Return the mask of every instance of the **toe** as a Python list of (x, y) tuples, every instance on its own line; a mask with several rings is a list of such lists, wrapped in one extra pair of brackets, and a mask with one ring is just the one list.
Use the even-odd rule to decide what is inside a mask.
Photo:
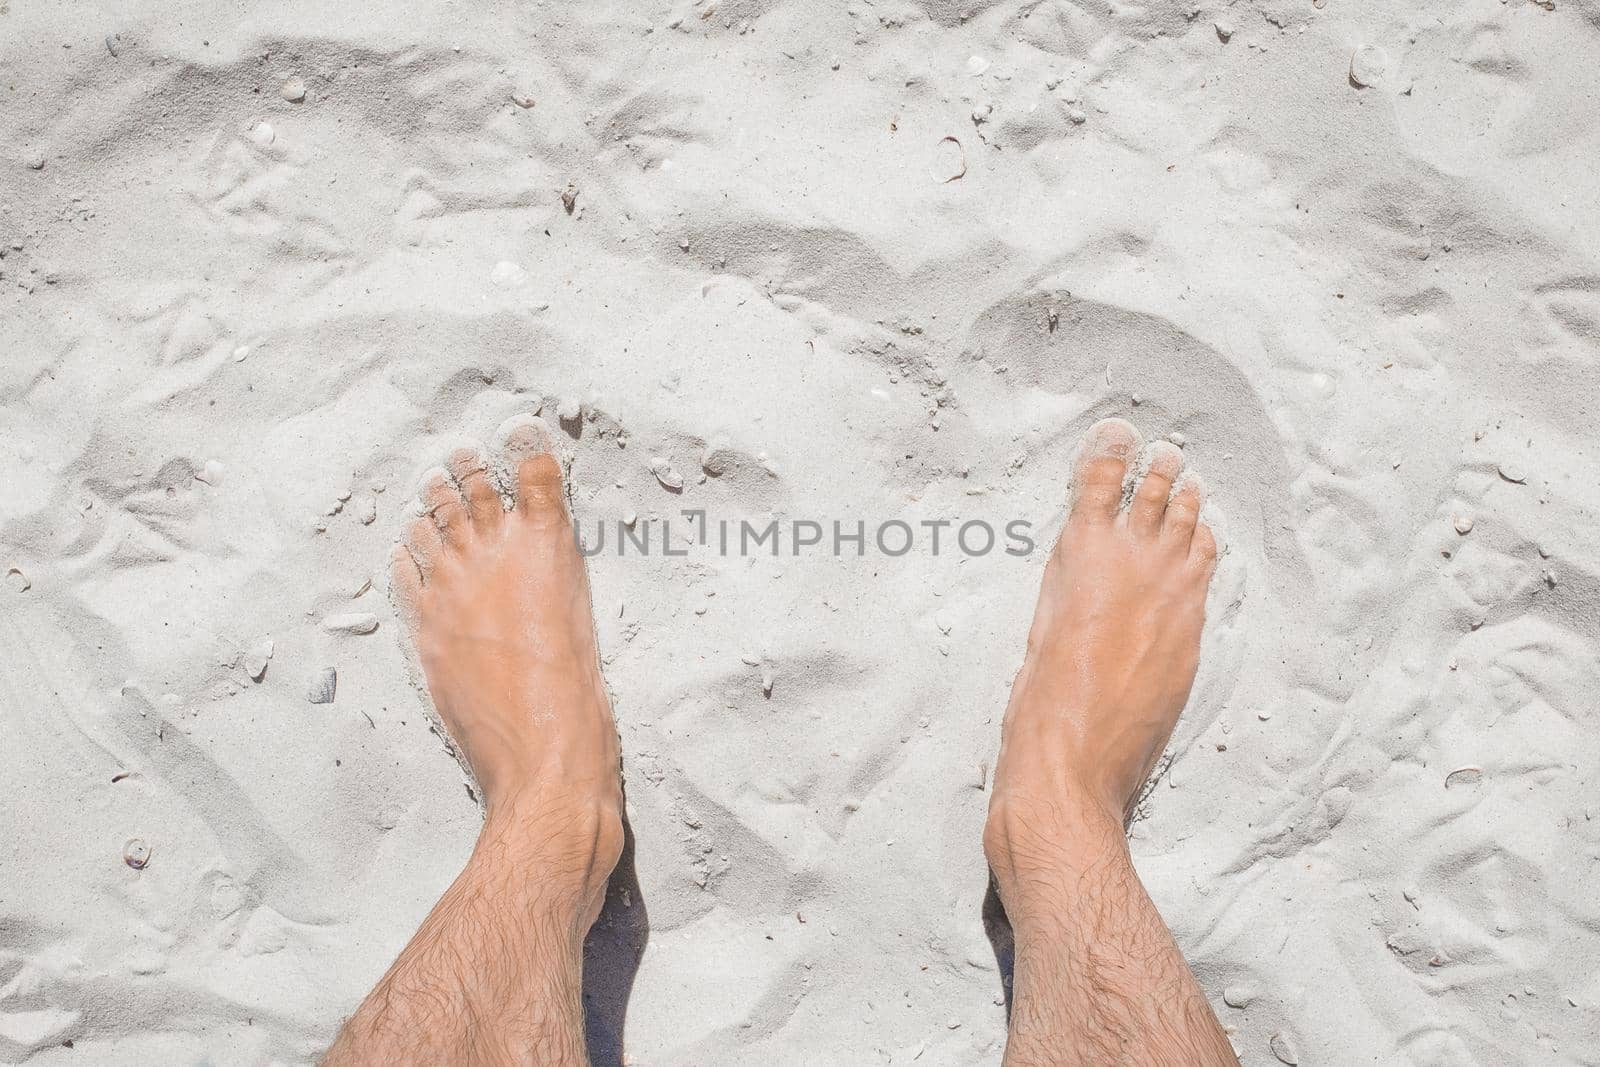
[(448, 463), (449, 471), (466, 503), (467, 514), (475, 527), (487, 529), (495, 526), (504, 518), (504, 509), (499, 492), (490, 480), (488, 463), (484, 451), (475, 445), (465, 445), (452, 450)]
[(400, 614), (409, 624), (414, 623), (417, 615), (417, 606), (422, 584), (422, 575), (418, 564), (405, 545), (396, 545), (391, 553), (390, 564), (390, 592), (395, 605)]
[(1162, 524), (1162, 537), (1183, 545), (1190, 545), (1194, 537), (1201, 509), (1206, 497), (1206, 487), (1200, 477), (1192, 472), (1184, 472), (1179, 479), (1164, 513)]
[(431, 515), (445, 543), (457, 544), (468, 534), (470, 527), (465, 501), (454, 483), (444, 469), (435, 467), (424, 473), (418, 493), (418, 497), (425, 512)]
[(1129, 525), (1136, 533), (1142, 535), (1153, 535), (1160, 530), (1173, 485), (1183, 468), (1183, 455), (1178, 447), (1166, 441), (1157, 441), (1150, 446), (1146, 453), (1143, 473), (1137, 483), (1129, 509)]
[(1189, 556), (1190, 565), (1208, 578), (1214, 570), (1218, 554), (1218, 548), (1215, 536), (1209, 525), (1201, 523), (1196, 527), (1190, 547)]
[(1120, 506), (1128, 465), (1143, 443), (1137, 428), (1125, 420), (1113, 418), (1099, 421), (1087, 431), (1079, 447), (1074, 463), (1071, 515), (1076, 519), (1108, 523), (1115, 517)]
[(409, 523), (406, 529), (403, 547), (418, 569), (421, 580), (425, 582), (435, 568), (443, 553), (443, 544), (440, 531), (434, 519), (428, 515), (422, 515)]
[(516, 509), (526, 515), (561, 514), (564, 508), (564, 496), (560, 463), (554, 455), (551, 436), (543, 422), (528, 416), (519, 416), (502, 425), (499, 435), (502, 441), (502, 453), (505, 459), (509, 484), (514, 486)]

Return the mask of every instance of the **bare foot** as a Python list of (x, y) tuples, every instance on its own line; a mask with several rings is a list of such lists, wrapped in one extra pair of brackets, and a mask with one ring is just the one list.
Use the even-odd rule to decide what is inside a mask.
[(517, 842), (540, 860), (540, 879), (570, 880), (587, 925), (597, 916), (605, 884), (622, 848), (619, 742), (598, 664), (585, 567), (566, 511), (561, 472), (542, 423), (521, 418), (502, 426), (503, 479), (515, 502), (506, 510), (485, 456), (474, 447), (455, 450), (447, 470), (431, 470), (418, 493), (426, 513), (411, 523), (392, 560), (392, 586), (424, 669), (431, 697), (483, 790), (490, 823), (527, 839)]
[(1007, 709), (984, 843), (1009, 911), (1017, 894), (1007, 887), (1031, 869), (1054, 869), (1048, 857), (1087, 838), (1102, 839), (1114, 828), (1116, 836), (1174, 728), (1196, 675), (1207, 588), (1218, 554), (1212, 531), (1198, 520), (1203, 488), (1191, 475), (1182, 478), (1183, 454), (1169, 442), (1156, 442), (1147, 452), (1148, 467), (1127, 507), (1122, 506), (1124, 484), (1143, 447), (1137, 429), (1121, 419), (1107, 419), (1088, 430), (1075, 463), (1071, 509), (1066, 527), (1046, 567), (1024, 662)]

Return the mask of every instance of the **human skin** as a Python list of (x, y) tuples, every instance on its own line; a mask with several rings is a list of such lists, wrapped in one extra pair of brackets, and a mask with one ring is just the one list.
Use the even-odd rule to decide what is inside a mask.
[(504, 427), (503, 470), (515, 504), (507, 510), (481, 450), (463, 447), (450, 456), (450, 469), (427, 474), (420, 493), (424, 514), (410, 526), (392, 562), (391, 586), (426, 676), (433, 702), (483, 791), (485, 823), (467, 865), (375, 988), (344, 1026), (323, 1062), (331, 1067), (404, 1063), (586, 1065), (581, 999), (583, 941), (601, 908), (607, 880), (623, 849), (619, 744), (596, 653), (586, 574), (566, 510), (561, 473), (542, 425), (527, 419)]
[(1143, 452), (1148, 467), (1124, 507), (1124, 487), (1143, 448), (1138, 432), (1123, 420), (1106, 420), (1089, 429), (1074, 463), (1069, 519), (1046, 567), (1025, 658), (1007, 707), (983, 845), (1015, 937), (1013, 998), (1005, 1067), (1070, 1064), (1232, 1065), (1238, 1062), (1202, 990), (1137, 877), (1125, 840), (1124, 821), (1173, 730), (1195, 678), (1207, 589), (1217, 558), (1216, 538), (1199, 517), (1203, 491), (1198, 479), (1184, 475), (1181, 450), (1163, 441)]
[[(507, 511), (481, 451), (465, 447), (423, 480), (422, 510), (394, 558), (390, 581), (440, 715), (480, 785), (486, 806), (485, 824), (466, 867), (337, 1037), (325, 1065), (420, 1063), (580, 1065), (586, 1063), (581, 1002), (582, 946), (623, 846), (619, 747), (596, 655), (586, 575), (565, 508), (561, 472), (542, 425), (528, 419), (503, 428), (503, 481), (515, 503)], [(1193, 680), (1216, 541), (1198, 518), (1201, 488), (1191, 479), (1171, 493), (1183, 462), (1177, 448), (1157, 444), (1129, 509), (1120, 507), (1125, 477), (1141, 443), (1128, 424), (1110, 420), (1091, 429), (1075, 466), (1071, 515), (1046, 570), (1025, 661), (1008, 706), (984, 846), (1016, 937), (1015, 994), (1006, 1064), (1231, 1064), (1236, 1062), (1207, 1002), (1134, 872), (1122, 833), (1123, 819), (1171, 732)]]

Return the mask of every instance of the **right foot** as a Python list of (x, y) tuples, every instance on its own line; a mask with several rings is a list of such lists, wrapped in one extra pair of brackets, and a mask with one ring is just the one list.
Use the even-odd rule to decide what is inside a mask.
[(1069, 518), (1046, 568), (1023, 667), (1015, 681), (1006, 714), (985, 836), (986, 849), (1008, 912), (1026, 895), (1031, 875), (1051, 879), (1065, 857), (1086, 845), (1095, 850), (1114, 840), (1120, 848), (1123, 824), (1172, 732), (1195, 678), (1208, 584), (1218, 555), (1214, 535), (1198, 517), (1203, 497), (1199, 481), (1182, 474), (1183, 453), (1166, 441), (1157, 442), (1146, 452), (1147, 467), (1127, 507), (1122, 506), (1124, 484), (1144, 444), (1135, 428), (1121, 419), (1107, 419), (1088, 430), (1075, 461)]
[(561, 471), (542, 423), (522, 418), (504, 426), (503, 471), (514, 501), (508, 511), (493, 481), (487, 457), (472, 447), (451, 454), (448, 472), (437, 468), (425, 475), (419, 494), (425, 513), (410, 524), (392, 559), (391, 584), (425, 672), (431, 698), (482, 789), (489, 823), (537, 852), (542, 878), (557, 884), (567, 875), (591, 924), (623, 845), (619, 742), (598, 663), (585, 567), (565, 507)]

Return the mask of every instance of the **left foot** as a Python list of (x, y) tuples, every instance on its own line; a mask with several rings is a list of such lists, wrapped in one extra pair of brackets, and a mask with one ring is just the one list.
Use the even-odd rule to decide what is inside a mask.
[(502, 427), (505, 479), (513, 501), (508, 511), (492, 478), (488, 457), (472, 447), (451, 453), (448, 471), (436, 468), (425, 475), (419, 494), (425, 514), (411, 523), (392, 561), (392, 588), (423, 666), (432, 700), (482, 789), (490, 826), (519, 837), (545, 860), (543, 877), (569, 872), (591, 923), (623, 844), (619, 742), (598, 662), (586, 572), (567, 513), (561, 471), (542, 422), (521, 418)]

